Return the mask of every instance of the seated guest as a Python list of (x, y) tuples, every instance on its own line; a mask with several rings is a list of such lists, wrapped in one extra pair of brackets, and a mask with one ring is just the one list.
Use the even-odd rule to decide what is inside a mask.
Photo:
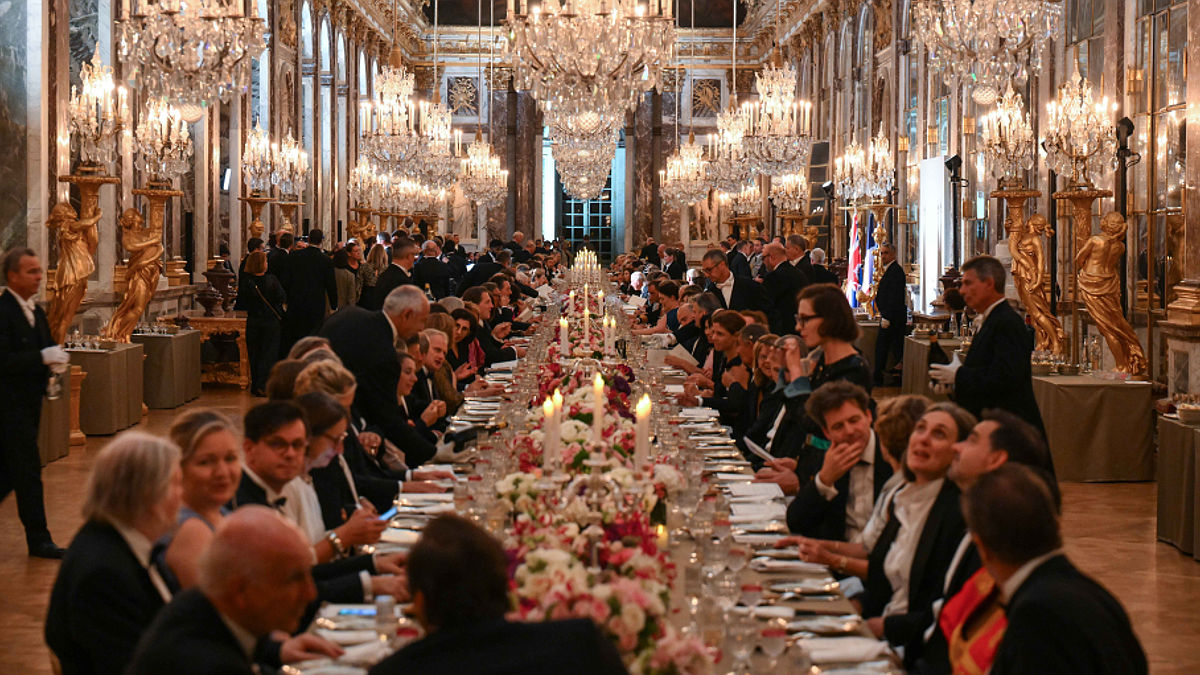
[(354, 375), (357, 385), (354, 407), (369, 423), (380, 427), (383, 437), (406, 452), (411, 466), (415, 467), (433, 457), (421, 455), (418, 449), (404, 446), (411, 436), (408, 425), (403, 422), (396, 391), (400, 375), (400, 365), (395, 356), (395, 345), (421, 331), (429, 312), (429, 304), (422, 291), (415, 286), (402, 285), (390, 293), (384, 301), (382, 311), (374, 312), (352, 307), (336, 313), (325, 323), (322, 332), (349, 371)]
[[(935, 604), (922, 655), (915, 669), (922, 673), (986, 672), (991, 665), (1006, 624), (998, 585), (981, 563), (970, 535), (965, 534), (944, 581), (945, 605)], [(1061, 501), (1056, 481), (1046, 467), (1051, 460), (1039, 430), (1012, 413), (997, 409), (987, 411), (966, 439), (956, 444), (957, 455), (947, 475), (963, 491), (968, 490), (980, 476), (1008, 463), (1024, 465), (1043, 474), (1057, 509)]]
[(800, 485), (796, 498), (788, 507), (787, 518), (790, 531), (801, 535), (824, 540), (853, 541), (863, 530), (872, 514), (875, 501), (892, 473), (892, 468), (880, 455), (876, 434), (872, 428), (873, 418), (868, 394), (860, 387), (844, 380), (824, 384), (806, 400), (806, 413), (819, 423), (829, 447), (822, 453), (816, 450), (798, 461), (794, 472)]
[(433, 379), (434, 363), (438, 368), (444, 360), (445, 350), (444, 336), (436, 331), (423, 330), (417, 337), (419, 341), (419, 351), (411, 354), (416, 362), (416, 374), (417, 380), (407, 398), (409, 410), (425, 410), (433, 403), (439, 404), (436, 408), (440, 413), (428, 427), (438, 432), (444, 432), (448, 426), (446, 402), (438, 397)]
[(494, 312), (494, 306), (491, 294), (482, 285), (465, 290), (462, 296), (464, 303), (474, 303), (477, 308), (477, 316), (473, 334), (484, 355), (484, 366), (489, 366), (494, 363), (514, 360), (524, 354), (523, 349), (506, 346), (502, 343), (512, 332), (512, 323), (504, 323), (493, 326), (491, 322)]
[(762, 285), (750, 278), (748, 264), (745, 269), (745, 276), (738, 276), (731, 272), (726, 256), (717, 249), (706, 253), (702, 260), (702, 270), (708, 281), (705, 290), (715, 295), (722, 308), (737, 310), (766, 310), (768, 305)]
[[(249, 675), (260, 672), (254, 661), (264, 651), (255, 649), (271, 636), (298, 631), (306, 607), (316, 596), (311, 569), (311, 551), (296, 528), (268, 508), (255, 506), (242, 509), (227, 518), (212, 537), (199, 562), (199, 587), (183, 592), (165, 607), (141, 637), (126, 673), (130, 675), (195, 674)], [(283, 644), (280, 656), (285, 663), (341, 655), (343, 650), (315, 635), (304, 633)]]
[(983, 564), (999, 587), (1008, 624), (990, 670), (993, 675), (1040, 673), (1142, 674), (1148, 672), (1146, 657), (1121, 604), (1102, 586), (1076, 569), (1062, 551), (1062, 539), (1054, 499), (1043, 477), (1029, 467), (1010, 463), (980, 476), (962, 499), (966, 520)]
[(449, 357), (456, 321), (448, 314), (431, 315), (427, 320), (425, 333), (430, 343), (430, 351), (427, 366), (432, 374), (435, 396), (446, 404), (446, 415), (453, 415), (463, 403), (465, 397), (459, 390), (455, 373)]
[[(372, 593), (394, 594), (398, 583), (395, 577), (370, 575), (396, 570), (394, 557), (352, 556), (337, 563), (328, 562), (350, 556), (355, 546), (376, 543), (386, 525), (371, 508), (358, 509), (345, 524), (316, 536), (321, 518), (319, 502), (308, 483), (296, 481), (307, 464), (320, 463), (320, 457), (307, 457), (310, 441), (303, 411), (291, 401), (273, 401), (252, 408), (245, 416), (243, 448), (244, 466), (239, 487), (230, 505), (234, 510), (250, 503), (273, 507), (315, 539), (310, 540), (316, 560), (320, 563), (314, 571), (318, 579), (318, 593), (322, 600), (332, 602), (360, 602)], [(320, 452), (329, 455), (322, 446)]]
[[(444, 413), (445, 404), (440, 401), (433, 401), (420, 408), (410, 407), (413, 389), (418, 381), (417, 370), (417, 360), (409, 353), (399, 351), (398, 356), (401, 367), (401, 376), (397, 390), (397, 395), (401, 408), (402, 419), (414, 429), (420, 437), (429, 443), (436, 443), (439, 435), (433, 427)], [(414, 439), (410, 437), (407, 442), (414, 445)]]
[(330, 342), (326, 337), (315, 336), (307, 336), (297, 341), (289, 351), (287, 357), (289, 359), (303, 359), (312, 352), (323, 350), (332, 355), (336, 355)]
[(163, 575), (174, 592), (196, 586), (198, 576), (198, 562), (214, 531), (229, 513), (226, 504), (233, 498), (241, 478), (241, 460), (236, 428), (226, 416), (213, 409), (199, 408), (187, 411), (177, 417), (168, 432), (169, 439), (181, 450), (182, 501), (176, 529), (160, 542), (166, 547), (163, 557), (167, 567)]
[(172, 595), (151, 558), (153, 543), (174, 527), (181, 501), (180, 450), (171, 442), (133, 430), (118, 436), (98, 452), (84, 491), (83, 513), (85, 522), (69, 546), (51, 591), (45, 626), (46, 643), (60, 663), (62, 674), (121, 675), (127, 668), (139, 638)]
[(371, 675), (397, 675), (403, 673), (430, 675), (469, 673), (481, 675), (517, 674), (560, 674), (601, 675), (627, 672), (615, 648), (588, 619), (537, 623), (509, 622), (505, 617), (509, 610), (507, 559), (499, 542), (470, 522), (455, 516), (441, 516), (430, 522), (409, 555), (408, 582), (413, 601), (413, 612), (426, 633), (424, 638), (409, 644), (371, 669)]
[(678, 298), (679, 288), (678, 283), (667, 279), (652, 283), (652, 300), (658, 304), (658, 310), (656, 320), (651, 323), (649, 314), (645, 314), (644, 327), (634, 329), (632, 334), (639, 335), (664, 334), (679, 329), (680, 325), (677, 315), (679, 304)]
[(457, 379), (464, 384), (469, 383), (474, 377), (476, 372), (483, 367), (484, 361), (483, 351), (474, 336), (474, 329), (478, 318), (472, 311), (465, 308), (452, 310), (451, 315), (455, 323), (455, 330), (448, 358), (455, 371)]
[(271, 370), (266, 383), (265, 392), (269, 400), (288, 400), (294, 397), (294, 387), (297, 376), (307, 367), (308, 362), (298, 359), (284, 359), (275, 363)]
[(702, 389), (692, 383), (685, 385), (686, 393), (679, 400), (685, 405), (702, 405), (718, 410), (722, 424), (732, 426), (736, 424), (749, 382), (750, 371), (742, 362), (739, 351), (740, 343), (738, 335), (745, 326), (745, 321), (738, 313), (728, 310), (721, 310), (713, 315), (709, 335), (712, 342), (714, 355), (711, 367), (710, 388)]
[(706, 371), (709, 376), (712, 372), (712, 361), (713, 355), (710, 342), (707, 335), (712, 315), (722, 307), (714, 294), (705, 292), (692, 296), (681, 319), (681, 329), (676, 333), (678, 341), (685, 346), (695, 363), (669, 354), (663, 359), (666, 365), (682, 369), (690, 375)]

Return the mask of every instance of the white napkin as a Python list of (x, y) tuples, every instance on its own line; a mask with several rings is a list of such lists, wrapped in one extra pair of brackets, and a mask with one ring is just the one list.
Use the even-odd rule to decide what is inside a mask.
[(734, 541), (740, 544), (754, 546), (766, 546), (773, 545), (788, 535), (780, 533), (742, 533), (733, 535)]
[(399, 497), (399, 501), (400, 505), (422, 505), (423, 503), (438, 502), (453, 502), (453, 494), (449, 493), (402, 493)]
[(683, 394), (685, 390), (684, 386), (680, 384), (666, 384), (665, 387), (665, 392), (669, 394)]
[[(789, 620), (795, 618), (795, 609), (785, 606), (768, 606), (755, 607), (752, 614), (757, 618), (762, 618), (769, 619), (780, 618)], [(729, 612), (744, 615), (750, 612), (749, 608), (741, 606), (734, 606)]]
[(858, 662), (866, 661), (883, 657), (889, 654), (889, 648), (886, 642), (871, 638), (856, 636), (842, 637), (814, 638), (801, 640), (800, 644), (806, 649), (815, 663)]
[(519, 365), (519, 360), (514, 360), (510, 361), (493, 363), (490, 370), (503, 370), (512, 371), (517, 369)]
[(351, 645), (356, 645), (372, 641), (377, 641), (378, 637), (375, 630), (340, 630), (318, 629), (315, 632), (321, 637), (334, 643), (342, 646)]
[(755, 571), (770, 572), (797, 572), (827, 574), (829, 569), (824, 565), (798, 560), (783, 560), (761, 557), (750, 560), (750, 568)]
[(700, 419), (708, 419), (717, 417), (718, 415), (717, 411), (706, 407), (691, 407), (682, 409), (679, 413), (681, 417), (686, 417)]
[(726, 473), (723, 472), (715, 474), (718, 481), (723, 482), (738, 482), (745, 481), (747, 482), (753, 480), (754, 476), (750, 474), (736, 473)]
[(446, 513), (453, 513), (455, 510), (453, 503), (430, 503), (425, 505), (406, 507), (399, 510), (401, 515), (417, 513), (431, 515)]
[(783, 504), (775, 502), (762, 503), (758, 502), (735, 502), (730, 504), (731, 512), (730, 522), (740, 524), (763, 521), (780, 520), (786, 518), (786, 508)]
[(764, 498), (783, 498), (784, 494), (780, 486), (775, 483), (735, 483), (728, 486), (732, 497), (737, 498), (761, 497)]
[(413, 545), (420, 539), (420, 533), (416, 531), (396, 528), (387, 528), (381, 533), (380, 540), (383, 542), (402, 545)]

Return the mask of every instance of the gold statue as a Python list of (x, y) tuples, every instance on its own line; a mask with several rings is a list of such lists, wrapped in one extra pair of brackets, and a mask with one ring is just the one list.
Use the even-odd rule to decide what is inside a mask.
[(1118, 266), (1124, 254), (1125, 220), (1119, 213), (1110, 212), (1101, 219), (1101, 234), (1090, 237), (1077, 253), (1075, 259), (1080, 297), (1113, 353), (1117, 371), (1135, 374), (1145, 373), (1147, 362), (1142, 348), (1134, 331), (1122, 313), (1120, 305), (1120, 282)]
[(1020, 222), (1015, 218), (1010, 218), (1008, 224), (1009, 251), (1012, 257), (1012, 272), (1019, 296), (1036, 331), (1036, 349), (1049, 351), (1055, 354), (1062, 354), (1065, 341), (1065, 336), (1061, 323), (1051, 312), (1043, 282), (1045, 259), (1042, 236), (1053, 236), (1046, 218), (1040, 214), (1034, 214), (1026, 221)]
[(97, 223), (101, 217), (101, 211), (98, 207), (91, 218), (80, 219), (69, 203), (61, 202), (53, 206), (46, 224), (56, 238), (58, 246), (58, 257), (55, 281), (55, 293), (51, 299), (48, 319), (52, 337), (58, 344), (64, 340), (74, 316), (86, 293), (89, 278), (95, 269), (94, 257), (98, 243)]
[(105, 338), (128, 343), (132, 333), (156, 289), (162, 268), (163, 245), (161, 228), (145, 225), (141, 213), (135, 209), (130, 208), (125, 210), (119, 221), (122, 231), (122, 245), (129, 256), (126, 270), (127, 288), (125, 296), (102, 333)]

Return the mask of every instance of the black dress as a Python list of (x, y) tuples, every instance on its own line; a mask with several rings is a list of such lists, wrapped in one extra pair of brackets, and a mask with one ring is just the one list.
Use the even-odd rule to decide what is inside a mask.
[(285, 292), (277, 279), (268, 273), (261, 275), (246, 275), (244, 284), (238, 291), (235, 309), (247, 312), (246, 340), (251, 373), (251, 391), (257, 393), (263, 392), (271, 369), (279, 356), (281, 333), (281, 319), (284, 313)]

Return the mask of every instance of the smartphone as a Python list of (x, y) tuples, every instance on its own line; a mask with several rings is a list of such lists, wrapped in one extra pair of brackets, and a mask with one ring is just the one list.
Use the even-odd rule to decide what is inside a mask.
[(368, 616), (373, 617), (376, 615), (376, 611), (375, 607), (354, 607), (352, 608), (345, 608), (338, 611), (338, 616)]
[(831, 446), (830, 441), (816, 436), (812, 434), (808, 434), (804, 443), (820, 450), (828, 450)]
[(384, 513), (379, 516), (379, 520), (387, 521), (394, 517), (398, 512), (398, 507), (394, 506)]

